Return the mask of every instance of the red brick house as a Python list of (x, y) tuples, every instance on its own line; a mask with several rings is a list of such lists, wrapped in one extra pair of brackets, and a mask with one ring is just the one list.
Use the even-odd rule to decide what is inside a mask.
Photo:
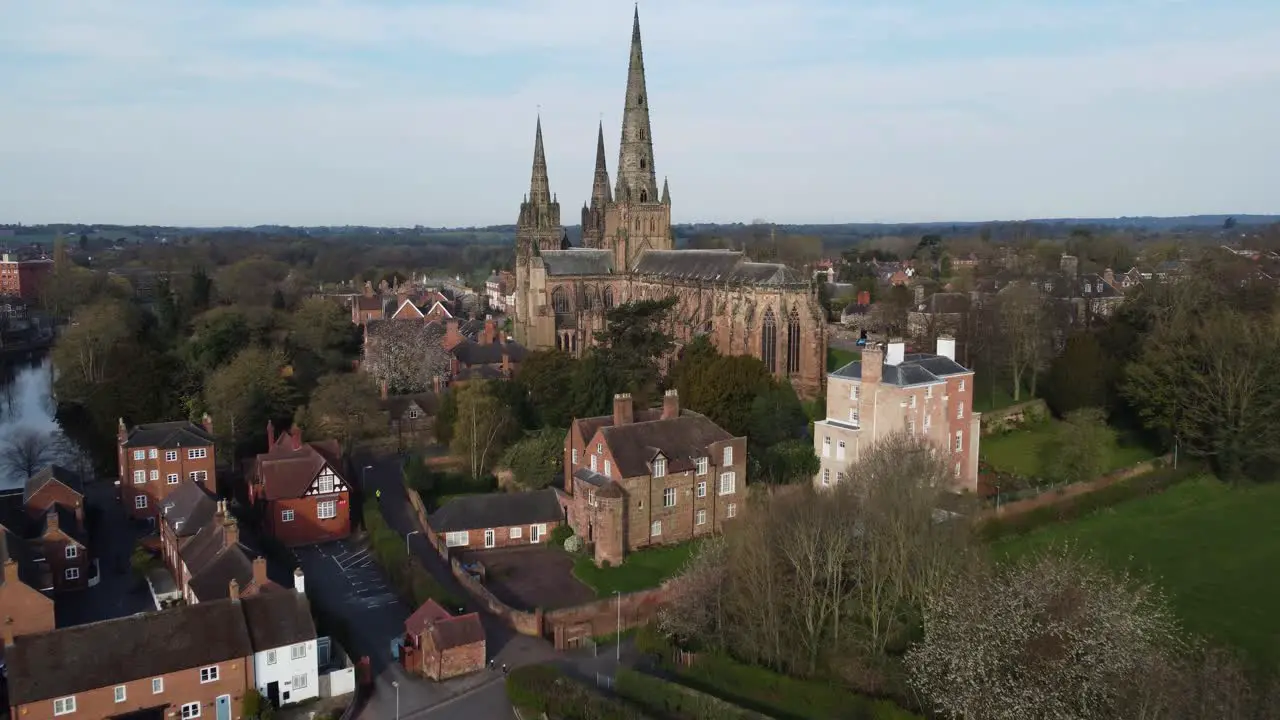
[[(48, 587), (40, 569), (30, 556), (30, 550), (24, 540), (0, 525), (0, 629), (4, 634), (5, 646), (12, 645), (13, 637), (52, 630), (55, 626), (54, 601), (40, 589)], [(0, 660), (4, 651), (0, 648)]]
[(573, 420), (564, 445), (564, 487), (561, 498), (569, 525), (593, 550), (596, 562), (621, 563), (627, 553), (651, 545), (679, 543), (716, 532), (744, 508), (746, 493), (746, 437), (735, 437), (704, 416), (681, 408), (676, 390), (668, 390), (661, 408), (636, 411), (630, 394), (615, 395), (613, 415)]
[(51, 259), (44, 258), (21, 260), (15, 255), (7, 253), (0, 255), (0, 296), (20, 298), (29, 301), (39, 300), (44, 286), (52, 272), (54, 264)]
[(253, 556), (240, 541), (238, 524), (228, 511), (225, 502), (218, 500), (199, 483), (186, 480), (166, 499), (160, 527), (162, 559), (173, 577), (178, 595), (189, 604), (227, 598), (233, 582), (239, 596), (249, 596), (265, 590), (280, 588), (267, 578), (265, 558)]
[(381, 320), (384, 316), (384, 300), (376, 294), (371, 283), (365, 282), (361, 295), (352, 298), (352, 324), (364, 325), (373, 320)]
[(340, 444), (335, 440), (303, 442), (299, 426), (273, 439), (274, 428), (268, 423), (268, 452), (258, 455), (252, 465), (249, 477), (249, 501), (262, 513), (263, 531), (287, 546), (307, 545), (344, 538), (350, 534), (350, 489), (343, 473), (344, 465)]
[(488, 549), (545, 543), (553, 530), (564, 522), (564, 513), (554, 490), (550, 488), (531, 492), (495, 493), (456, 497), (445, 503), (427, 518), (427, 523), (435, 544), (453, 548), (476, 549)]
[(230, 719), (240, 717), (243, 697), (254, 684), (253, 648), (246, 616), (238, 600), (226, 599), (16, 637), (6, 648), (10, 715), (23, 720), (104, 720), (108, 718), (153, 719)]
[(451, 355), (450, 380), (455, 383), (471, 380), (510, 379), (527, 353), (523, 345), (504, 338), (495, 319), (488, 317), (474, 339), (462, 335), (455, 320), (446, 323), (446, 337), (444, 345)]
[(144, 424), (129, 428), (120, 419), (118, 430), (118, 456), (120, 500), (132, 517), (153, 523), (160, 514), (164, 499), (185, 479), (208, 484), (211, 488), (216, 481), (215, 462), (215, 442), (210, 418), (206, 415), (201, 426), (185, 421)]
[(92, 577), (92, 563), (89, 551), (80, 478), (76, 474), (57, 465), (49, 465), (28, 479), (24, 486), (23, 504), (28, 520), (26, 529), (9, 528), (16, 532), (22, 532), (36, 557), (48, 570), (49, 579), (55, 592), (84, 589)]
[(486, 646), (484, 630), (477, 612), (454, 617), (433, 600), (429, 599), (405, 621), (405, 635), (401, 659), (406, 671), (439, 681), (483, 670), (486, 662)]

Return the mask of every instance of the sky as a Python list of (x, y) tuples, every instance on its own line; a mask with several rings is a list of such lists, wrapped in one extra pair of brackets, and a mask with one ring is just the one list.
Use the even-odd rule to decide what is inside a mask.
[[(674, 222), (838, 223), (1280, 212), (1280, 1), (1256, 0), (646, 0), (639, 5), (658, 175), (670, 179)], [(529, 182), (535, 122), (541, 114), (551, 183), (571, 224), (591, 190), (597, 123), (603, 122), (611, 175), (616, 165), (634, 3), (614, 0), (0, 0), (0, 223), (72, 222), (204, 226), (272, 224), (303, 225), (464, 226), (514, 223)]]

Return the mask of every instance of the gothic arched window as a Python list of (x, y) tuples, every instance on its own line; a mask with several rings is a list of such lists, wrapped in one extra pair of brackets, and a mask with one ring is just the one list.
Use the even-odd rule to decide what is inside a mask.
[(787, 375), (793, 375), (799, 372), (800, 368), (800, 318), (797, 309), (793, 308), (788, 319), (787, 334)]
[(606, 287), (603, 292), (603, 305), (605, 309), (611, 309), (614, 305), (614, 299), (613, 292), (611, 287)]
[(557, 287), (552, 292), (551, 296), (553, 309), (555, 313), (562, 314), (569, 312), (569, 301), (566, 291), (561, 287)]
[(646, 169), (647, 165), (647, 161), (643, 158), (640, 158), (639, 162), (639, 166), (641, 170)]
[(761, 358), (770, 373), (776, 373), (777, 367), (776, 351), (777, 347), (777, 331), (775, 315), (770, 307), (765, 313), (763, 322), (761, 340)]
[[(640, 192), (640, 202), (647, 202), (647, 191), (642, 189)], [(643, 169), (643, 161), (641, 161), (641, 166)]]

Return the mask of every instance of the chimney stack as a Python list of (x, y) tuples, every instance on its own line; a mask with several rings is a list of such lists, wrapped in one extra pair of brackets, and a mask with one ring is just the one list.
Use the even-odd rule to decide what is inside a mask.
[(857, 304), (860, 305), (867, 306), (871, 304), (871, 299), (869, 291), (864, 290), (858, 292), (857, 299)]
[(504, 376), (509, 378), (511, 374), (511, 370), (510, 357), (507, 349), (503, 347), (501, 359), (501, 370)]
[(491, 315), (486, 315), (483, 332), (481, 340), (481, 345), (489, 345), (495, 342), (498, 335), (496, 322)]
[(1110, 286), (1114, 287), (1115, 283), (1115, 278), (1113, 270), (1110, 268), (1105, 268), (1103, 275), (1103, 279), (1106, 284)]
[(19, 567), (16, 561), (9, 559), (4, 562), (3, 571), (3, 576), (4, 584), (15, 584), (19, 582)]
[(267, 563), (265, 557), (260, 557), (253, 559), (253, 579), (255, 584), (260, 591), (268, 581), (267, 572)]
[(59, 529), (59, 517), (56, 509), (56, 505), (51, 505), (49, 509), (46, 513), (46, 528), (49, 530), (55, 530)]
[(936, 354), (947, 358), (954, 361), (955, 357), (956, 342), (955, 338), (949, 335), (939, 335), (937, 338), (937, 345)]
[(201, 420), (201, 424), (205, 431), (211, 435), (213, 434), (214, 430), (211, 416), (207, 413), (203, 413)]
[(634, 409), (632, 397), (630, 393), (620, 393), (614, 395), (613, 425), (618, 426), (630, 424), (634, 421)]
[(305, 594), (305, 575), (300, 567), (294, 570), (294, 587), (296, 592), (303, 594)]
[(13, 647), (15, 643), (15, 633), (13, 628), (15, 620), (11, 617), (5, 617), (3, 635), (4, 646), (5, 648)]
[(300, 425), (295, 424), (291, 429), (292, 449), (295, 450), (300, 450), (302, 446), (302, 437)]
[(446, 328), (446, 332), (444, 340), (444, 348), (449, 351), (461, 341), (461, 336), (459, 330), (458, 322), (456, 318), (448, 318), (445, 323)]
[(238, 602), (240, 597), (240, 587), (238, 581), (232, 578), (229, 582), (229, 597), (234, 602)]
[(861, 357), (861, 381), (863, 385), (878, 383), (882, 380), (882, 376), (884, 360), (884, 347), (878, 343), (869, 344), (863, 349)]
[(276, 435), (273, 421), (269, 419), (267, 423), (266, 431), (267, 435), (267, 451), (270, 452), (274, 449), (276, 442)]
[(677, 389), (670, 389), (664, 392), (663, 405), (661, 419), (665, 420), (679, 417), (680, 413), (680, 407), (678, 393)]
[(383, 380), (380, 384), (380, 398), (384, 400), (388, 399), (389, 391), (389, 386), (387, 381)]
[(232, 548), (239, 544), (238, 524), (234, 518), (225, 517), (223, 526), (224, 536), (224, 546), (228, 549)]
[(118, 418), (118, 441), (122, 444), (126, 441), (128, 434), (127, 428), (122, 417)]
[(900, 338), (892, 338), (887, 345), (884, 360), (885, 365), (895, 366), (899, 365), (904, 361), (905, 351), (905, 342)]

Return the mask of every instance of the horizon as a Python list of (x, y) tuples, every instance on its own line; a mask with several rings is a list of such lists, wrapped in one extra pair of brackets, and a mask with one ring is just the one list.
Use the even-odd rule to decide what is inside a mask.
[[(976, 8), (950, 0), (853, 7), (818, 0), (797, 8), (765, 0), (648, 1), (639, 8), (658, 175), (670, 179), (674, 224), (733, 224), (759, 218), (780, 225), (969, 223), (1211, 215), (1272, 214), (1280, 157), (1280, 7), (1252, 0), (1201, 7), (1176, 0), (1061, 5), (1005, 2)], [(597, 123), (603, 121), (610, 176), (614, 178), (633, 4), (558, 0), (549, 6), (513, 0), (486, 6), (341, 0), (313, 3), (218, 1), (196, 7), (147, 0), (90, 3), (52, 0), (16, 7), (0, 34), (0, 51), (17, 71), (0, 79), (9, 106), (0, 117), (0, 221), (31, 225), (64, 223), (190, 227), (481, 227), (513, 224), (529, 181), (535, 119), (541, 115), (552, 187), (570, 220), (589, 194)], [(1025, 218), (1029, 220), (958, 220), (954, 217)]]

